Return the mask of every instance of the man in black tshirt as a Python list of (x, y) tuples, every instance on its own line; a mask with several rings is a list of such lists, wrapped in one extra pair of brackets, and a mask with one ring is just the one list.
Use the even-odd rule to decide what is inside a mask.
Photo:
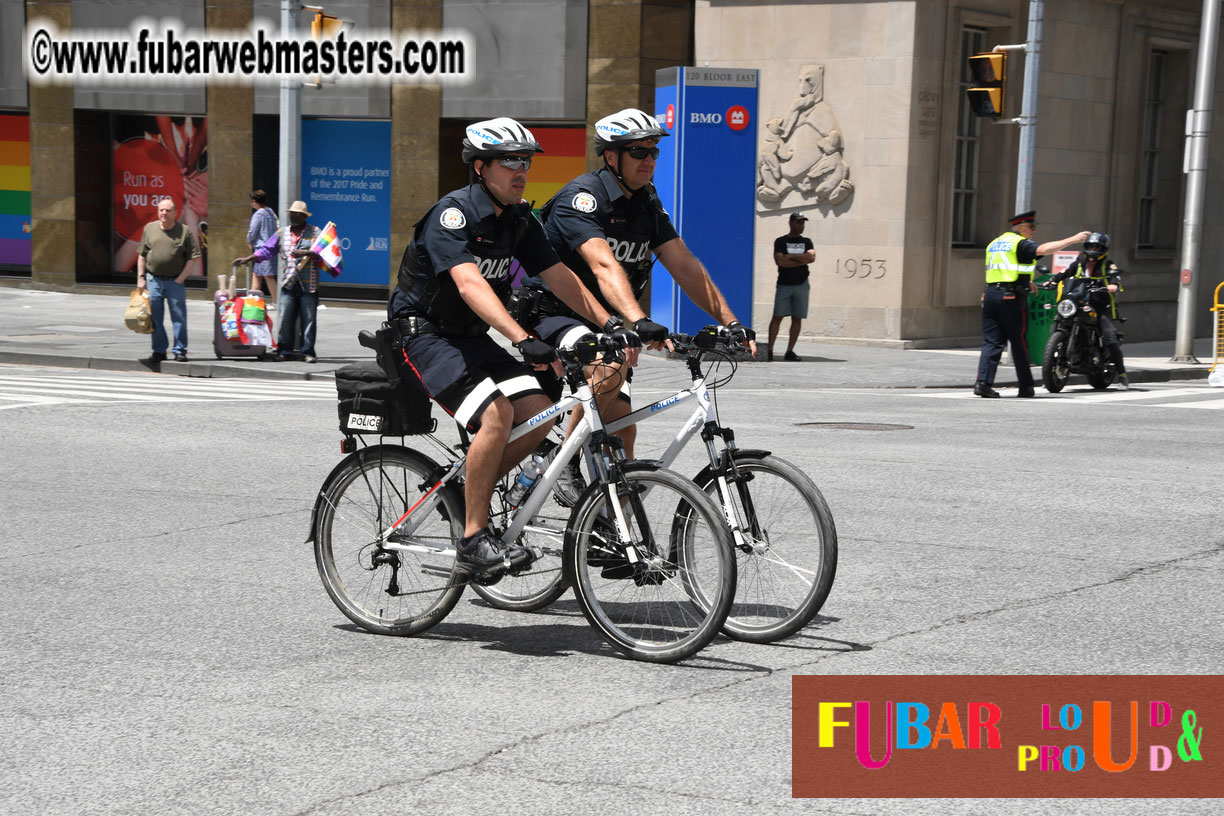
[[(462, 154), (475, 183), (445, 195), (414, 227), (414, 237), (405, 251), (387, 313), (404, 337), (402, 375), (418, 382), (434, 401), (474, 434), (468, 450), (465, 483), (465, 536), (457, 546), (459, 566), (492, 575), (508, 557), (517, 563), (522, 553), (505, 553), (487, 525), (490, 501), (495, 483), (539, 444), (549, 424), (507, 445), (511, 428), (550, 405), (532, 371), (555, 363), (555, 348), (528, 333), (503, 306), (509, 294), (511, 260), (516, 258), (529, 273), (544, 278), (563, 301), (586, 318), (603, 324), (611, 316), (559, 260), (546, 238), (541, 224), (521, 198), (532, 156), (541, 149), (530, 132), (513, 119), (499, 118), (468, 126)], [(510, 340), (523, 357), (521, 363), (488, 336), (490, 326)], [(641, 341), (626, 332), (626, 344)]]
[(773, 344), (776, 339), (784, 316), (791, 316), (788, 346), (783, 358), (788, 361), (799, 361), (794, 348), (800, 333), (802, 319), (807, 317), (810, 292), (809, 273), (809, 264), (814, 262), (814, 245), (810, 239), (802, 235), (807, 219), (801, 212), (791, 213), (788, 234), (777, 238), (774, 243), (774, 259), (777, 266), (778, 274), (773, 313), (769, 328), (766, 360), (773, 361)]

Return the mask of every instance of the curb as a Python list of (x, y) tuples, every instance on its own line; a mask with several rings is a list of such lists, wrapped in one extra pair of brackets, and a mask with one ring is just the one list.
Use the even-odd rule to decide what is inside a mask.
[(356, 361), (347, 358), (332, 368), (327, 363), (321, 369), (315, 364), (309, 364), (317, 370), (302, 371), (271, 368), (285, 364), (270, 363), (245, 365), (238, 363), (219, 363), (199, 361), (178, 362), (168, 360), (156, 365), (139, 360), (68, 355), (0, 351), (0, 363), (36, 366), (77, 368), (95, 370), (147, 372), (201, 378), (297, 380), (305, 381), (318, 380), (331, 381), (336, 368)]

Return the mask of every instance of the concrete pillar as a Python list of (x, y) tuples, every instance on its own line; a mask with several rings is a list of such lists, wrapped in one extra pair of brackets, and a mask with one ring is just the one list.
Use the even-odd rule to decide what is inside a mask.
[[(32, 243), (32, 282), (46, 288), (72, 288), (75, 283), (76, 244), (76, 216), (74, 152), (74, 91), (72, 85), (41, 85), (30, 83), (29, 90)], [(63, 31), (71, 30), (72, 18), (70, 0), (26, 0), (27, 19), (48, 19)]]
[[(459, 145), (439, 145), (439, 121), (441, 114), (442, 91), (440, 85), (393, 85), (391, 95), (391, 222), (389, 272), (389, 282), (393, 287), (403, 251), (412, 238), (412, 226), (437, 199), (439, 182), (438, 161), (458, 160)], [(391, 25), (394, 32), (435, 31), (442, 29), (442, 9), (440, 3), (393, 0)]]
[[(208, 165), (208, 265), (208, 294), (216, 290), (218, 274), (230, 274), (230, 263), (234, 258), (250, 254), (246, 238), (251, 215), (250, 198), (252, 184), (254, 87), (248, 84), (226, 85), (212, 83), (207, 87)], [(205, 10), (205, 26), (209, 31), (230, 31), (247, 29), (253, 18), (253, 0), (209, 0)]]

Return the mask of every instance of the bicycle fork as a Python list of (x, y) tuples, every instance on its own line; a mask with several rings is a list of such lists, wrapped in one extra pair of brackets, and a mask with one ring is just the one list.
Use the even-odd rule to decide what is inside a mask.
[[(733, 431), (708, 420), (703, 428), (702, 433), (719, 493), (721, 506), (736, 547), (745, 553), (762, 552), (768, 548), (767, 534), (762, 530), (747, 483), (752, 477), (737, 468), (734, 453), (736, 449)], [(713, 442), (716, 436), (724, 441), (724, 447), (720, 452)], [(743, 518), (739, 518), (741, 509)]]

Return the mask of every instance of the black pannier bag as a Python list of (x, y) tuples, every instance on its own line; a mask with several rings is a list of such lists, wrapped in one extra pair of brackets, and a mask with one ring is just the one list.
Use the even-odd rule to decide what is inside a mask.
[(348, 365), (337, 370), (335, 376), (338, 400), (339, 424), (341, 432), (347, 435), (360, 434), (376, 434), (398, 436), (431, 433), (436, 427), (436, 421), (431, 418), (431, 401), (420, 387), (404, 378), (393, 385), (378, 362), (365, 362)]

